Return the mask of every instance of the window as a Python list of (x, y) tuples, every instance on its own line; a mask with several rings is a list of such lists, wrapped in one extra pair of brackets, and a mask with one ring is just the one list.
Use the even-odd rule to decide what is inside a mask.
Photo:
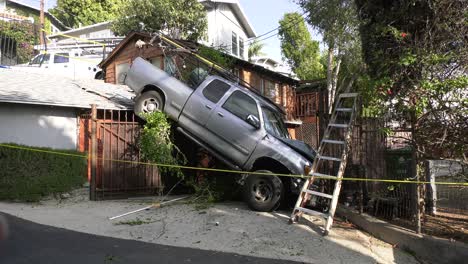
[(280, 115), (276, 112), (267, 107), (262, 106), (263, 114), (264, 118), (265, 128), (267, 132), (277, 137), (285, 138), (289, 138), (289, 134)]
[(223, 105), (223, 108), (235, 115), (243, 120), (246, 120), (247, 116), (251, 114), (258, 118), (258, 111), (256, 102), (251, 97), (244, 93), (240, 91), (235, 91), (227, 100)]
[(119, 84), (123, 84), (127, 73), (129, 69), (130, 65), (129, 63), (122, 63), (116, 65), (116, 83)]
[(273, 100), (275, 100), (276, 96), (276, 86), (278, 85), (273, 82), (268, 80), (264, 80), (263, 84), (263, 89), (262, 94), (267, 97)]
[(237, 68), (233, 68), (232, 71), (233, 75), (236, 77), (235, 82), (238, 83), (240, 82), (240, 70)]
[(55, 53), (54, 59), (54, 63), (67, 63), (69, 62), (69, 58), (68, 53), (57, 53), (56, 55)]
[(156, 57), (154, 57), (149, 60), (151, 64), (161, 69), (162, 67), (163, 62), (162, 61), (162, 57), (160, 56)]
[(242, 58), (244, 58), (244, 41), (240, 36), (239, 38), (239, 56)]
[(231, 43), (232, 49), (232, 54), (236, 56), (238, 56), (238, 51), (237, 38), (237, 34), (234, 32), (232, 32), (232, 45)]
[(219, 80), (213, 80), (203, 91), (203, 95), (209, 100), (214, 103), (217, 103), (224, 95), (229, 89), (230, 85), (223, 82)]
[(40, 64), (42, 60), (43, 65), (44, 64), (45, 64), (49, 62), (50, 58), (50, 54), (43, 54), (36, 56), (31, 63), (32, 64)]
[(174, 61), (175, 58), (171, 57), (173, 56), (165, 56), (164, 59), (164, 71), (168, 73), (169, 75), (174, 76), (176, 75), (176, 71), (177, 71), (175, 62)]

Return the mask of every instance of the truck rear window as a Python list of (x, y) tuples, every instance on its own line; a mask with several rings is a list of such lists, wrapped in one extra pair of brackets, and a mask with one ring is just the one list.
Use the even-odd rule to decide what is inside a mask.
[(56, 55), (55, 53), (54, 59), (54, 63), (68, 63), (69, 61), (69, 54), (67, 53), (57, 53)]

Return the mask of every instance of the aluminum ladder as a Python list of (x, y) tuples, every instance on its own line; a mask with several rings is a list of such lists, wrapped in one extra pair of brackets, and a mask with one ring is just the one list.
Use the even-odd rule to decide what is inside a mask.
[[(325, 131), (324, 136), (320, 144), (315, 158), (307, 179), (302, 188), (289, 221), (291, 223), (297, 222), (303, 213), (311, 215), (323, 217), (326, 222), (324, 230), (324, 235), (328, 234), (333, 223), (333, 219), (336, 209), (340, 192), (343, 175), (346, 167), (347, 158), (349, 150), (352, 132), (352, 127), (355, 117), (358, 93), (343, 93), (338, 96), (328, 125)], [(313, 189), (314, 178), (331, 180), (335, 180), (334, 190), (332, 194), (317, 191)], [(323, 212), (306, 208), (307, 203), (311, 200), (313, 196), (329, 200), (328, 212)], [(339, 163), (337, 175), (330, 175), (327, 173), (321, 173), (319, 164), (324, 161), (330, 161)], [(322, 155), (331, 147), (341, 147), (342, 149), (340, 157)]]

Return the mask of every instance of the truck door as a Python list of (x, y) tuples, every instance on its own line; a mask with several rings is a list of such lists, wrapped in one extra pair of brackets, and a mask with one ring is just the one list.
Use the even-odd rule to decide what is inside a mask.
[(193, 93), (188, 100), (179, 118), (179, 122), (187, 129), (199, 137), (204, 139), (205, 137), (206, 131), (204, 127), (210, 115), (225, 94), (231, 87), (229, 84), (217, 79), (213, 79), (206, 85), (202, 83)]
[(210, 131), (207, 142), (220, 152), (225, 154), (227, 158), (242, 166), (247, 160), (259, 141), (264, 135), (261, 130), (246, 122), (248, 115), (253, 115), (260, 121), (258, 104), (252, 97), (242, 91), (236, 90), (222, 104), (218, 105), (206, 123), (206, 128)]
[(62, 76), (67, 76), (65, 77), (73, 78), (77, 77), (75, 73), (74, 64), (70, 63), (70, 54), (68, 53), (55, 53), (53, 56), (53, 60), (51, 64), (50, 65), (51, 70), (53, 70), (55, 74)]

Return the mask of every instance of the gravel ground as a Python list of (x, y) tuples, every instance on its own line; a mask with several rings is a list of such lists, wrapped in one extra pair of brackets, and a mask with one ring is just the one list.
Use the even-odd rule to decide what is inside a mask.
[(330, 234), (324, 238), (320, 233), (321, 219), (306, 216), (299, 224), (287, 225), (289, 212), (260, 213), (251, 211), (242, 203), (221, 203), (205, 209), (198, 209), (192, 204), (176, 203), (161, 208), (151, 209), (110, 221), (109, 217), (134, 210), (151, 204), (152, 198), (95, 202), (89, 201), (86, 190), (78, 190), (73, 192), (70, 198), (61, 200), (49, 199), (33, 204), (0, 202), (0, 211), (38, 223), (98, 235), (149, 242), (160, 244), (220, 251), (267, 258), (292, 260), (310, 263), (420, 263), (410, 255), (355, 228), (350, 224), (337, 220)]

